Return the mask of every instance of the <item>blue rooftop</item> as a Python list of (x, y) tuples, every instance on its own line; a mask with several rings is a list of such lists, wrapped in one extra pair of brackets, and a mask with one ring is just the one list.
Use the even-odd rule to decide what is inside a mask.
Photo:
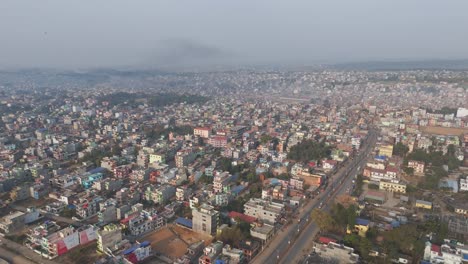
[(124, 251), (123, 250), (123, 255), (127, 255), (132, 253), (134, 251), (140, 247), (138, 246), (134, 246), (130, 248)]
[(245, 186), (241, 185), (238, 185), (231, 189), (232, 193), (236, 194), (237, 195), (245, 189)]
[(181, 217), (178, 217), (175, 221), (175, 223), (186, 227), (191, 229), (193, 225), (192, 220)]
[(106, 169), (102, 167), (98, 167), (94, 169), (89, 171), (90, 174), (99, 173), (101, 173), (105, 171)]
[(365, 226), (369, 225), (370, 221), (366, 219), (358, 218), (356, 218), (356, 224), (359, 225)]
[(138, 246), (143, 247), (145, 247), (151, 244), (150, 243), (149, 241), (145, 241), (143, 242)]

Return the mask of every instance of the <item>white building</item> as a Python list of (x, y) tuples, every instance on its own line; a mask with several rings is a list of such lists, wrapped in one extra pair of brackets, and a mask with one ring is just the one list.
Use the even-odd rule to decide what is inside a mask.
[(461, 178), (460, 181), (460, 191), (468, 191), (468, 176), (467, 179), (465, 179)]

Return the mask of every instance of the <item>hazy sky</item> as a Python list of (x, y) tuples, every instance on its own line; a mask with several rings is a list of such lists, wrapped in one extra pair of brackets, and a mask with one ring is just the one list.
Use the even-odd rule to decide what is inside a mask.
[(319, 63), (376, 60), (421, 59), (468, 59), (468, 0), (458, 0), (286, 0), (282, 1), (270, 0), (261, 1), (251, 0), (180, 0), (69, 0), (0, 0), (0, 67), (52, 67), (59, 68), (125, 66), (148, 66), (198, 64), (314, 64)]

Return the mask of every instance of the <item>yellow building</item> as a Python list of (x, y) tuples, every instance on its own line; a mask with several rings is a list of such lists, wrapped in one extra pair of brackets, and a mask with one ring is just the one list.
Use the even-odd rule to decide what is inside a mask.
[(393, 151), (393, 145), (389, 145), (391, 144), (387, 145), (382, 145), (378, 147), (380, 157), (381, 156), (383, 156), (392, 157)]
[(149, 157), (149, 163), (159, 162), (160, 163), (165, 163), (166, 159), (165, 161), (165, 155), (163, 154), (150, 154)]
[(347, 231), (347, 233), (350, 234), (354, 232), (355, 233), (362, 237), (365, 237), (367, 232), (369, 229), (370, 225), (370, 221), (366, 219), (358, 218), (356, 219), (356, 223), (353, 230), (350, 230), (348, 226)]
[(406, 193), (406, 184), (397, 183), (382, 181), (380, 181), (379, 185), (379, 189), (391, 192)]
[(420, 200), (416, 200), (415, 206), (418, 208), (419, 208), (430, 209), (428, 210), (432, 209), (432, 203), (427, 201)]

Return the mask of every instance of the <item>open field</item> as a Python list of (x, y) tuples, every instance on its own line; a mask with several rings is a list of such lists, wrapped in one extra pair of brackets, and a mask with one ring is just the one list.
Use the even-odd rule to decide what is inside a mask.
[(211, 243), (212, 238), (208, 236), (196, 233), (186, 228), (181, 227), (176, 225), (168, 225), (168, 226), (156, 231), (149, 234), (141, 239), (139, 241), (149, 241), (152, 247), (155, 251), (164, 255), (172, 259), (178, 258), (184, 255), (189, 245), (196, 242), (203, 240), (205, 241), (205, 246)]
[(426, 126), (421, 126), (420, 129), (421, 131), (429, 134), (446, 135), (461, 135), (465, 133), (468, 133), (468, 128), (450, 128), (446, 127)]

